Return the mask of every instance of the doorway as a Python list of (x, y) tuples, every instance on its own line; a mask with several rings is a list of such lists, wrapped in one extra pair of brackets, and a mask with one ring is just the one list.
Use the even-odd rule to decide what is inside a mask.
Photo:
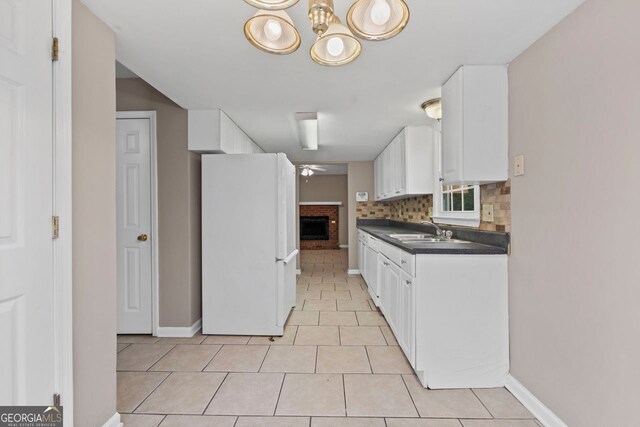
[(158, 289), (157, 254), (158, 250), (157, 215), (156, 132), (156, 113), (152, 111), (141, 111), (137, 112), (118, 112), (116, 130), (116, 188), (117, 306), (117, 334), (150, 334), (157, 335), (158, 321)]

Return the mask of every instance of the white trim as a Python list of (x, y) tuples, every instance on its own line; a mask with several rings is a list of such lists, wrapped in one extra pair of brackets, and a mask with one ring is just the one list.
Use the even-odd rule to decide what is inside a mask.
[(300, 202), (299, 205), (302, 206), (342, 206), (343, 204), (342, 202), (336, 201), (330, 201), (326, 202)]
[[(103, 427), (119, 427), (124, 425), (121, 421), (121, 417), (120, 415), (117, 411), (107, 422), (103, 424)], [(66, 419), (66, 414), (65, 417)]]
[(344, 249), (348, 249), (349, 245), (347, 244), (342, 244), (338, 246), (340, 247), (338, 248)]
[(156, 336), (161, 337), (175, 337), (179, 338), (183, 337), (188, 338), (193, 337), (202, 327), (202, 318), (199, 318), (193, 325), (189, 327), (158, 327)]
[(130, 111), (120, 112), (116, 112), (116, 119), (150, 119), (150, 153), (151, 157), (150, 161), (151, 173), (151, 257), (152, 305), (152, 332), (153, 336), (158, 336), (159, 322), (159, 255), (158, 211), (157, 146), (157, 128), (156, 111)]
[(54, 331), (54, 364), (56, 392), (61, 393), (61, 402), (65, 409), (64, 426), (68, 427), (73, 426), (74, 403), (73, 394), (73, 341), (72, 254), (72, 53), (72, 0), (52, 0), (52, 32), (59, 40), (59, 60), (52, 62), (53, 106), (53, 214), (60, 217), (60, 234), (58, 239), (53, 241)]
[(443, 216), (442, 214), (438, 216), (433, 215), (432, 219), (435, 223), (440, 224), (454, 225), (472, 227), (479, 227), (480, 223), (480, 219), (472, 218), (453, 217)]
[(516, 379), (510, 374), (508, 374), (505, 380), (505, 386), (522, 405), (527, 409), (546, 427), (567, 427), (567, 424), (565, 423), (538, 399)]
[(361, 273), (359, 269), (348, 269), (347, 272), (348, 275), (360, 275)]

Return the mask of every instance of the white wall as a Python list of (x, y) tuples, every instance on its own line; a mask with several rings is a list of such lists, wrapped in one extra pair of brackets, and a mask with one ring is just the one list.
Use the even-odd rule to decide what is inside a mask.
[(523, 153), (526, 157), (526, 175), (512, 179), (512, 255), (510, 259), (511, 373), (570, 426), (639, 426), (640, 380), (640, 227), (635, 216), (640, 210), (640, 129), (640, 0), (588, 0), (582, 6), (513, 62), (509, 68), (510, 92), (510, 158)]

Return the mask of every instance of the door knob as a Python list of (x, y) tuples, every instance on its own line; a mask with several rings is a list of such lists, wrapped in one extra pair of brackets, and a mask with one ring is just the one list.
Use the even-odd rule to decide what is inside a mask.
[(137, 237), (138, 242), (139, 241), (142, 241), (143, 242), (148, 240), (148, 235), (146, 234), (142, 234)]

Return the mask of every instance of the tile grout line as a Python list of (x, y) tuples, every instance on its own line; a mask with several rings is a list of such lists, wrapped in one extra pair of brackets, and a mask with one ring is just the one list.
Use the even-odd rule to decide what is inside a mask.
[(276, 404), (274, 408), (273, 415), (275, 417), (277, 412), (278, 404), (279, 406), (279, 401), (281, 397), (281, 395), (287, 375), (287, 373), (284, 373), (283, 376), (280, 388), (278, 394), (277, 401), (276, 399)]
[(200, 415), (204, 415), (208, 409), (215, 397), (217, 393), (222, 387), (223, 385), (226, 381), (229, 375), (229, 372), (227, 372), (224, 377), (223, 379), (218, 386), (211, 397), (208, 403), (205, 407), (203, 411)]
[(482, 405), (489, 414), (494, 419), (496, 418), (493, 414), (480, 398), (471, 387), (469, 389), (476, 398)]
[(174, 372), (170, 372), (143, 400), (130, 412), (130, 414), (134, 414), (136, 410), (140, 408), (145, 401), (165, 382), (173, 373)]
[(412, 394), (411, 393), (405, 379), (404, 375), (401, 374), (400, 376), (405, 387), (405, 388), (407, 391), (418, 416), (418, 418), (422, 418), (422, 417), (418, 409)]

